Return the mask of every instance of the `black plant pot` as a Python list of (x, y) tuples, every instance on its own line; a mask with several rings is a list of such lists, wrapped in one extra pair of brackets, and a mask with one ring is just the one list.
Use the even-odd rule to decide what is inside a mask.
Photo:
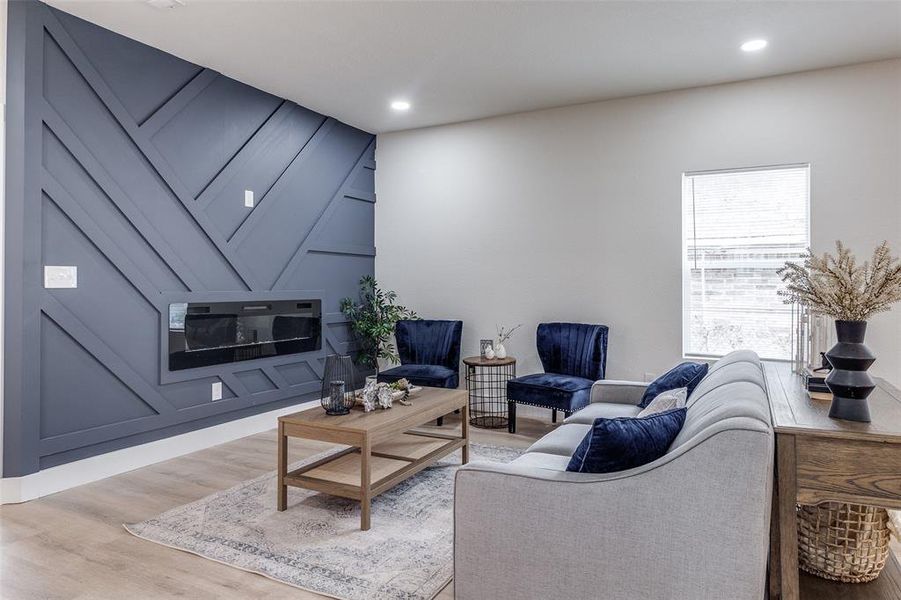
[(864, 422), (870, 422), (870, 415), (866, 399), (876, 386), (866, 370), (872, 365), (876, 358), (870, 349), (863, 343), (867, 325), (867, 321), (851, 321), (837, 320), (835, 324), (838, 342), (825, 354), (833, 368), (824, 381), (834, 396), (828, 415), (833, 418)]

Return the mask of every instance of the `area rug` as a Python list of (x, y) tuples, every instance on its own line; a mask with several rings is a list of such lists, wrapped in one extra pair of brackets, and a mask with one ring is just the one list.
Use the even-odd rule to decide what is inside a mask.
[[(365, 532), (359, 530), (360, 508), (357, 502), (289, 486), (287, 511), (276, 512), (276, 475), (275, 471), (174, 509), (146, 521), (124, 525), (135, 536), (265, 576), (310, 591), (341, 600), (430, 600), (451, 580), (453, 572), (453, 497), (454, 475), (460, 464), (459, 450), (372, 500), (372, 528)], [(512, 448), (470, 444), (471, 459), (507, 463), (523, 452)], [(341, 450), (337, 448), (291, 465), (291, 470)]]

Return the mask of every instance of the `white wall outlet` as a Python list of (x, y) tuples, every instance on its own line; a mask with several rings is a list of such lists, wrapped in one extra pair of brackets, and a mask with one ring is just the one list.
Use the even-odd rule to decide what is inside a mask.
[(216, 401), (221, 400), (223, 396), (222, 386), (222, 382), (218, 381), (211, 384), (211, 400)]
[(77, 266), (44, 266), (44, 287), (48, 289), (59, 288), (77, 288)]
[(244, 206), (248, 208), (253, 208), (254, 204), (254, 192), (251, 190), (244, 190)]

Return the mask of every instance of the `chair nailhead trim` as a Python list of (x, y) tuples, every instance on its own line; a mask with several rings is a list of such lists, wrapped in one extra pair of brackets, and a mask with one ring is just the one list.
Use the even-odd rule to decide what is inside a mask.
[[(566, 412), (565, 409), (552, 407), (545, 405), (541, 405), (522, 401), (514, 400), (508, 400), (508, 402), (513, 402), (517, 404), (527, 405), (532, 406), (543, 408), (551, 410), (560, 410)], [(574, 410), (570, 412), (575, 412)]]

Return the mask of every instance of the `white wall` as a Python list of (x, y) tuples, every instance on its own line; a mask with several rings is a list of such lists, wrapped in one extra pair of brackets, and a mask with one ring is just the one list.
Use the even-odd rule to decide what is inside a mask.
[[(493, 337), (495, 324), (527, 324), (507, 348), (520, 358), (520, 374), (540, 370), (535, 347), (535, 324), (546, 319), (597, 322), (610, 325), (608, 378), (639, 378), (664, 371), (681, 357), (681, 175), (683, 171), (804, 162), (811, 163), (812, 244), (815, 251), (828, 250), (839, 237), (861, 254), (885, 238), (901, 253), (901, 59), (850, 67), (519, 114), (466, 123), (380, 135), (377, 149), (376, 273), (384, 285), (397, 291), (401, 301), (425, 316), (464, 319), (464, 354), (477, 354), (479, 337)], [(879, 357), (872, 371), (901, 385), (901, 306), (895, 312), (872, 319), (867, 341)]]

